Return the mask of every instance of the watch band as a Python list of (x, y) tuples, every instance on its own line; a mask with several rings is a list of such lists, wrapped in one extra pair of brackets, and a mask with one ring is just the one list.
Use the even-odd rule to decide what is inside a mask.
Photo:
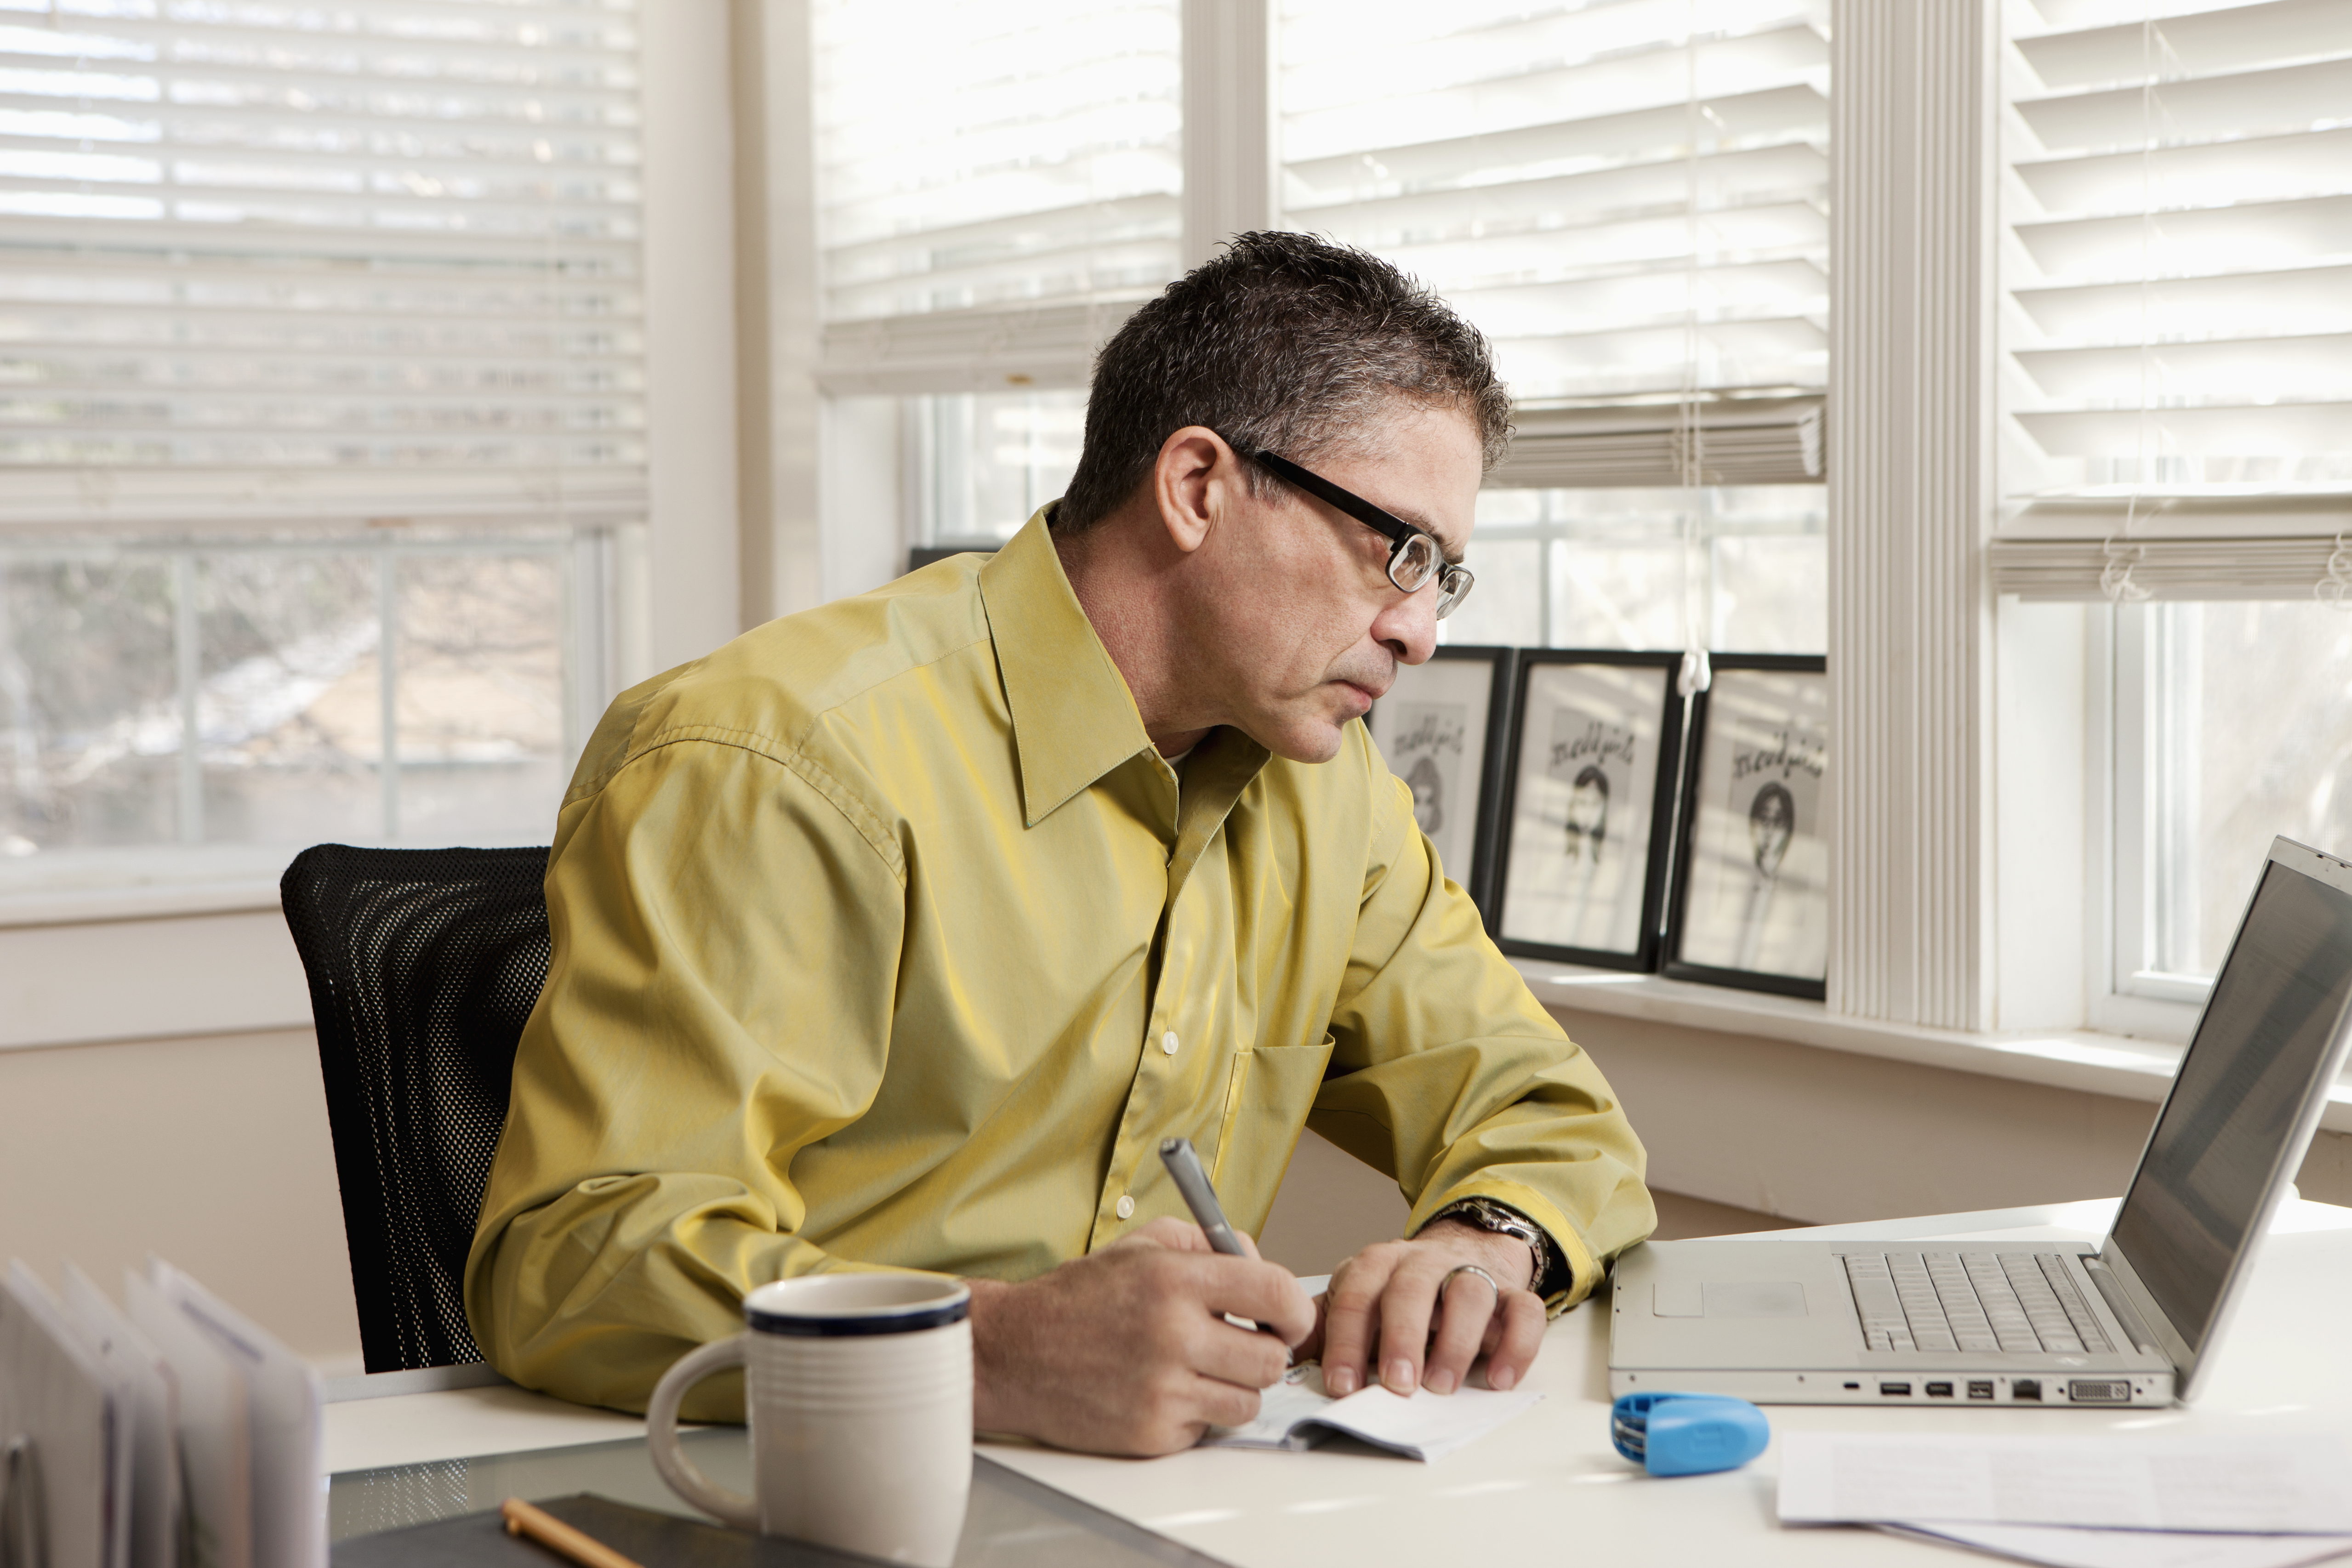
[(1451, 1202), (1431, 1218), (1433, 1221), (1451, 1218), (1491, 1233), (1511, 1236), (1528, 1246), (1533, 1258), (1528, 1287), (1539, 1296), (1549, 1297), (1569, 1287), (1568, 1272), (1546, 1230), (1520, 1212), (1493, 1198), (1472, 1197)]

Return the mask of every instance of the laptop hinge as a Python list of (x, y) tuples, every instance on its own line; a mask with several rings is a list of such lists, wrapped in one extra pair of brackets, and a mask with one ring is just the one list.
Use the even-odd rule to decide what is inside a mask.
[(2082, 1265), (2131, 1342), (2142, 1354), (2162, 1355), (2154, 1337), (2129, 1301), (2120, 1284), (2101, 1259), (2094, 1254), (2081, 1257)]

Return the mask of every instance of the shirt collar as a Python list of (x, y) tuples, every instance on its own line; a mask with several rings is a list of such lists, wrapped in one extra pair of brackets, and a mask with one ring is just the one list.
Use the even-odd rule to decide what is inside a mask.
[(1032, 827), (1113, 769), (1152, 747), (1125, 680), (1096, 633), (1067, 580), (1048, 530), (1049, 502), (981, 570), (979, 586), (1013, 726), (1025, 824)]

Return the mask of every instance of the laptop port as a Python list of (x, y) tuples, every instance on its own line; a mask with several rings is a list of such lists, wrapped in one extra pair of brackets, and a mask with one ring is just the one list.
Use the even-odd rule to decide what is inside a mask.
[(1853, 1381), (1848, 1381), (1843, 1384), (1843, 1388), (1847, 1390), (1859, 1390), (1861, 1383)]
[(1906, 1382), (1880, 1382), (1879, 1392), (1883, 1397), (1909, 1397), (1912, 1392), (1912, 1384)]
[(2073, 1403), (2128, 1404), (2130, 1396), (2130, 1385), (2127, 1380), (2104, 1380), (2074, 1379), (2068, 1384), (2068, 1396)]
[(2039, 1379), (2017, 1378), (2011, 1380), (2011, 1397), (2013, 1401), (2031, 1401), (2039, 1402), (2042, 1398), (2042, 1388)]
[(1925, 1393), (1929, 1397), (1949, 1398), (1953, 1396), (1954, 1385), (1951, 1382), (1937, 1381), (1925, 1384)]
[(1994, 1383), (1990, 1380), (1970, 1380), (1968, 1384), (1968, 1397), (1972, 1400), (1991, 1400), (1994, 1396)]

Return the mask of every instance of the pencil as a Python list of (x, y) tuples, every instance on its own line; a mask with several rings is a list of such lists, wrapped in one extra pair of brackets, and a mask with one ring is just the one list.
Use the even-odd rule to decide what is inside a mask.
[(506, 1529), (510, 1535), (527, 1535), (586, 1568), (641, 1568), (635, 1562), (521, 1499), (510, 1497), (500, 1505)]

